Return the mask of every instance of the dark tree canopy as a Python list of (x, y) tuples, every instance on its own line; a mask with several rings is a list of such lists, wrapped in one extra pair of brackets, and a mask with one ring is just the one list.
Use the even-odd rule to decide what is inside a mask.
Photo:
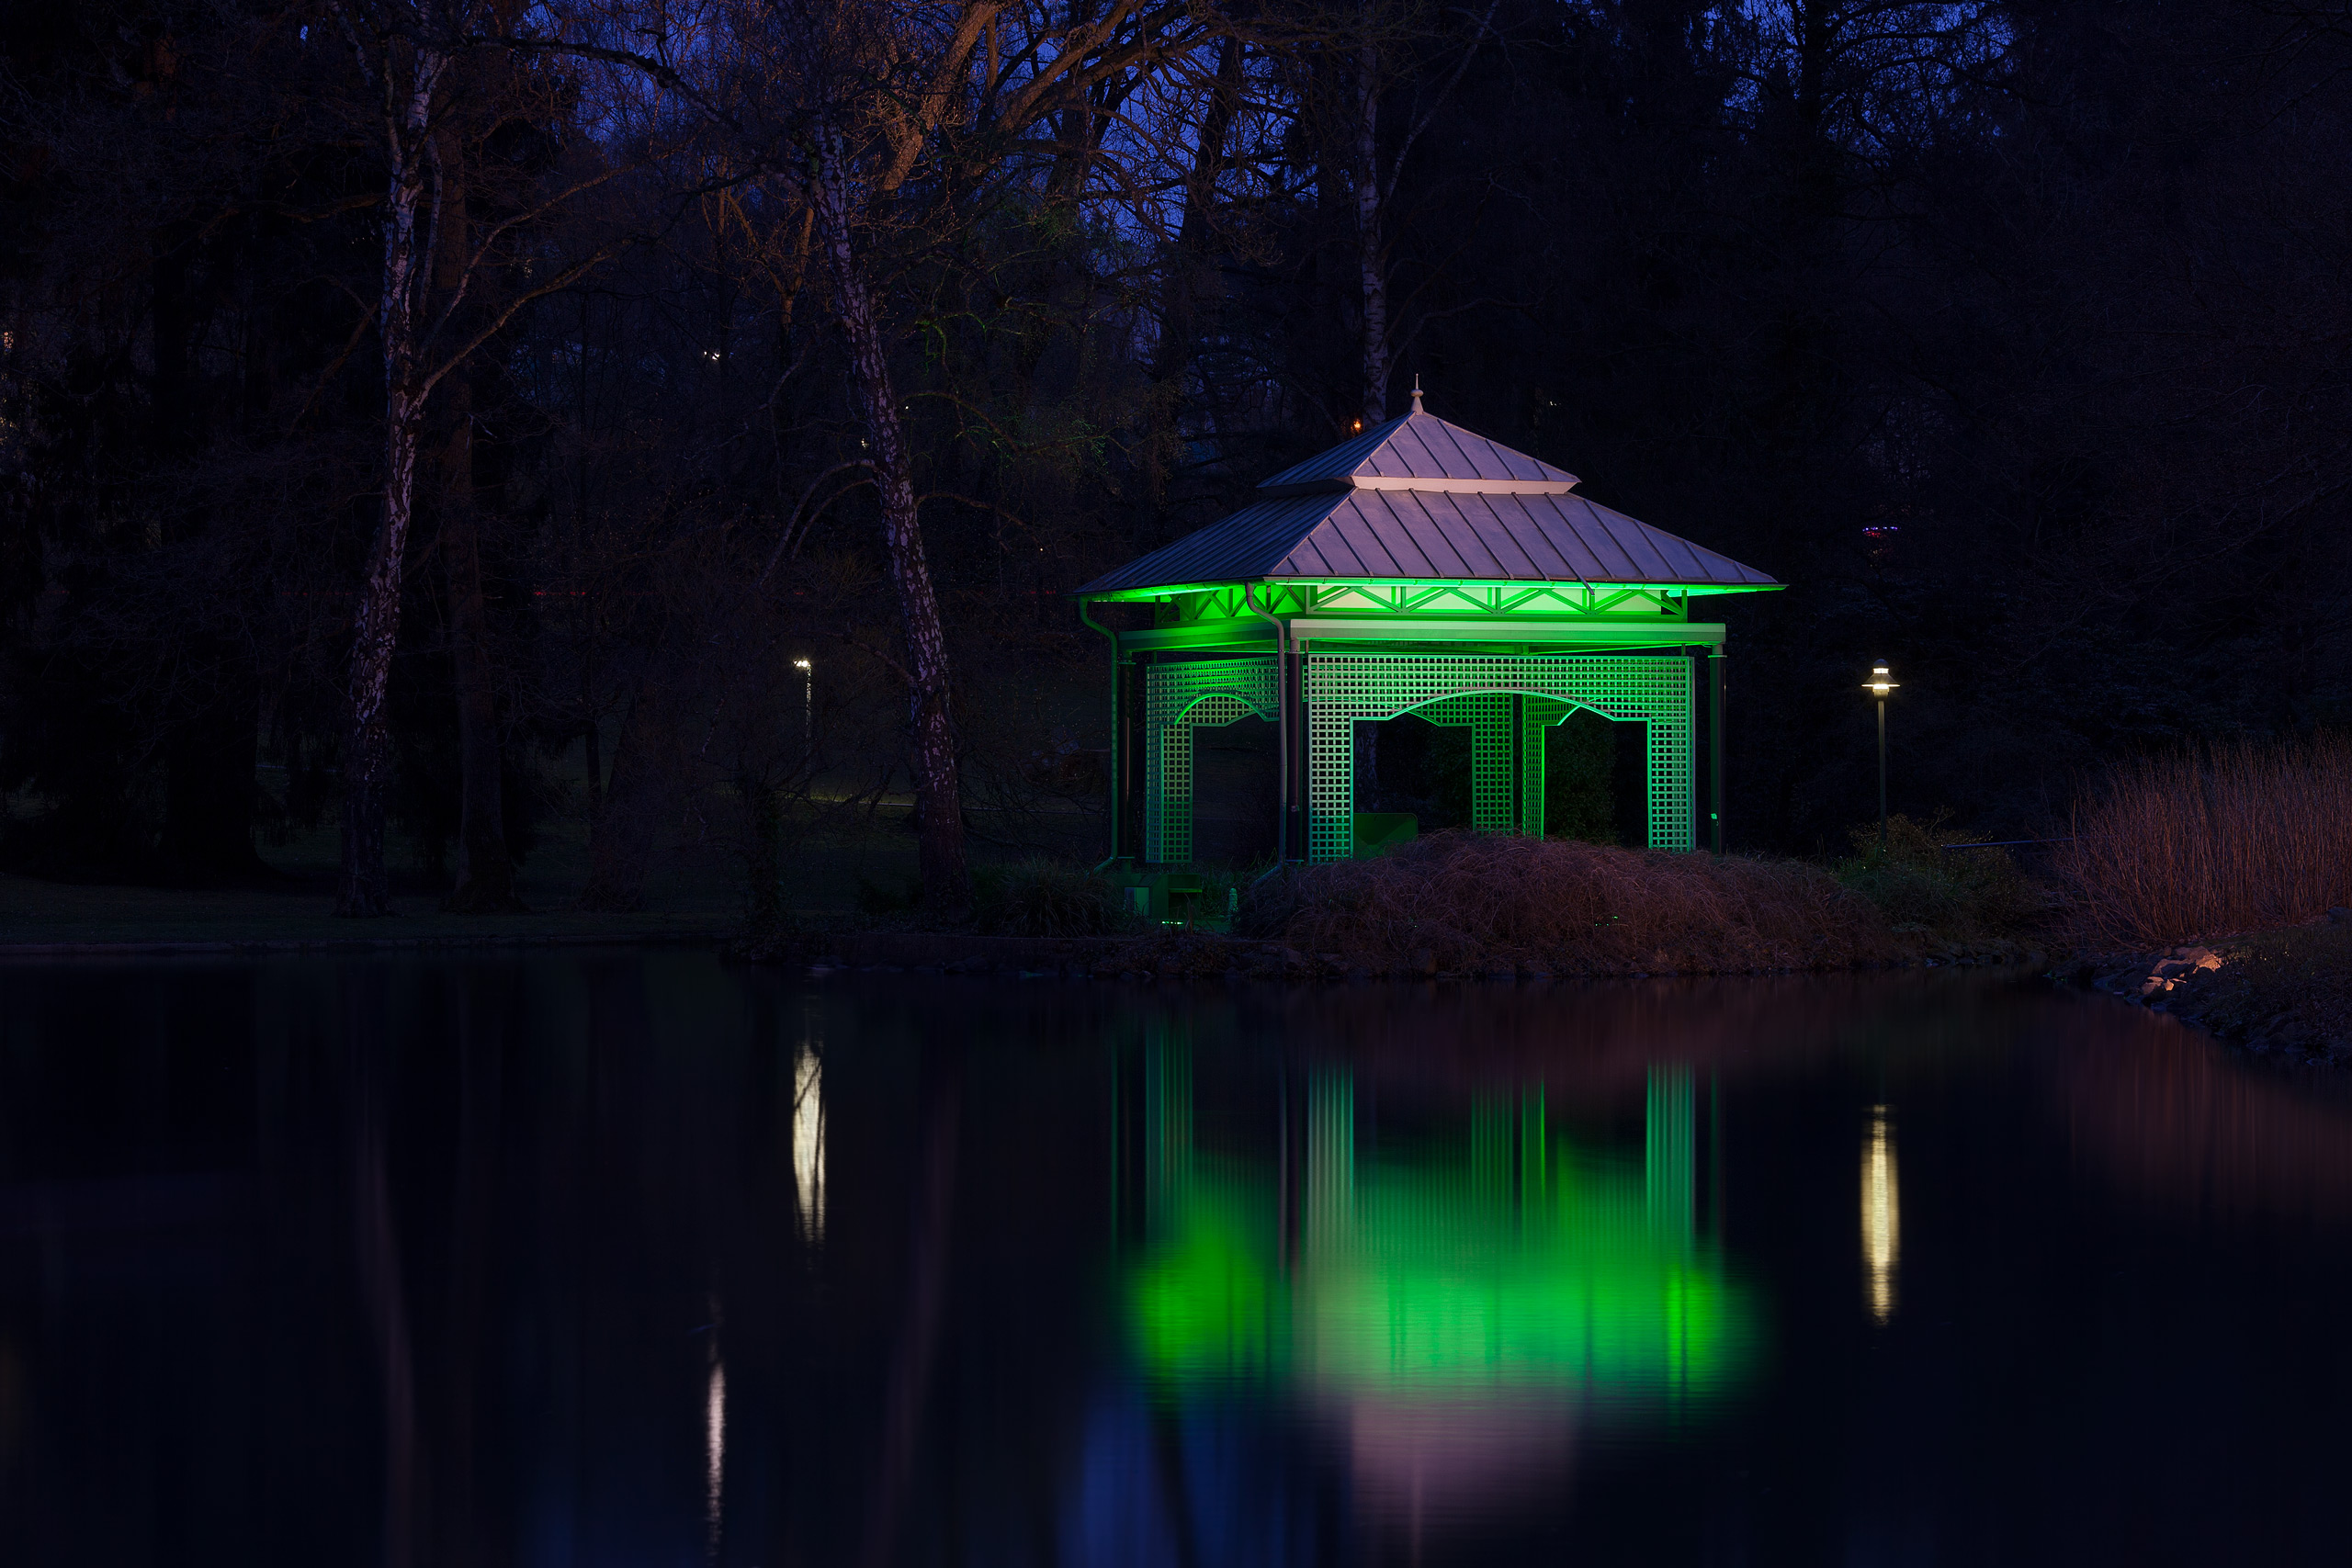
[[(686, 819), (740, 849), (760, 887), (807, 814), (918, 795), (934, 895), (964, 874), (943, 798), (1016, 825), (1055, 798), (1092, 809), (1084, 771), (1055, 763), (1102, 743), (1035, 694), (1098, 690), (1101, 653), (1065, 597), (1081, 581), (1217, 516), (1259, 479), (1424, 385), (1431, 410), (1584, 476), (1584, 492), (1772, 572), (1791, 592), (1733, 604), (1731, 838), (1742, 847), (1815, 851), (1871, 811), (1861, 674), (1875, 657), (1899, 668), (1897, 808), (1953, 807), (1988, 832), (2046, 828), (2100, 759), (2195, 738), (2344, 722), (2352, 527), (2352, 40), (2338, 9), (2285, 0), (1887, 1), (1525, 0), (1165, 6), (668, 6), (659, 37), (622, 1), (532, 8), (449, 0), (96, 0), (12, 11), (0, 63), (0, 866), (40, 874), (206, 884), (270, 876), (266, 847), (343, 809), (361, 588), (388, 515), (386, 271), (397, 172), (366, 63), (449, 52), (462, 84), (414, 148), (433, 221), (415, 287), (449, 367), (417, 406), (414, 514), (397, 552), (382, 810), (421, 869), (498, 907), (549, 813), (588, 822), (591, 904), (628, 908), (656, 840)], [(815, 649), (829, 673), (812, 696), (792, 666)]]

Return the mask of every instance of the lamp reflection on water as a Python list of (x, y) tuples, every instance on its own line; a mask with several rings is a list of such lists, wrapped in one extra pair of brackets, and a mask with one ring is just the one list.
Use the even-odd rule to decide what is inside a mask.
[(1900, 1249), (1898, 1176), (1889, 1106), (1874, 1105), (1862, 1155), (1860, 1225), (1870, 1311), (1880, 1325), (1889, 1323), (1896, 1303), (1896, 1273)]
[(712, 1332), (712, 1355), (707, 1376), (706, 1407), (707, 1491), (706, 1514), (708, 1554), (716, 1557), (723, 1515), (723, 1487), (725, 1462), (727, 1387), (725, 1366), (718, 1353), (717, 1332), (715, 1325)]
[(815, 1045), (804, 1039), (795, 1057), (791, 1122), (791, 1150), (797, 1211), (803, 1237), (812, 1244), (822, 1240), (825, 1222), (825, 1176), (824, 1109), (820, 1057)]

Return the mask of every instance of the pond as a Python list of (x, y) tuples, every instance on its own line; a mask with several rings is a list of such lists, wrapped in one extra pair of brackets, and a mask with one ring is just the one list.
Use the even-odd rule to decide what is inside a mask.
[(1046, 1564), (2277, 1562), (2341, 1561), (2347, 1524), (2345, 1315), (2352, 1269), (2352, 1106), (2329, 1079), (2256, 1072), (2163, 1016), (1986, 973), (1547, 987), (1140, 987), (862, 973), (812, 980), (675, 951), (0, 967), (0, 1560), (85, 1564)]

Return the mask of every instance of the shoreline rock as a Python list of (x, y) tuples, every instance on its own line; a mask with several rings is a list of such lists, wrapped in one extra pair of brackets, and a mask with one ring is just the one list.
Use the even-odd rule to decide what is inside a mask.
[(2174, 947), (2158, 953), (2085, 958), (2071, 977), (2096, 990), (2194, 1024), (2245, 1055), (2316, 1066), (2352, 1066), (2352, 909), (2340, 919), (2333, 908), (2326, 922)]

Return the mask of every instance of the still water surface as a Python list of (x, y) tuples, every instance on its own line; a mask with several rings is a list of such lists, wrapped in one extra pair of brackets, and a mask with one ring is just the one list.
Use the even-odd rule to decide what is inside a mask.
[(1026, 1564), (2342, 1562), (2352, 1537), (2346, 1336), (2352, 1250), (2352, 1105), (2325, 1081), (2256, 1073), (2165, 1018), (2024, 983), (1965, 975), (1562, 987), (1135, 988), (871, 975), (817, 981), (661, 953), (0, 967), (0, 1562), (51, 1564)]

